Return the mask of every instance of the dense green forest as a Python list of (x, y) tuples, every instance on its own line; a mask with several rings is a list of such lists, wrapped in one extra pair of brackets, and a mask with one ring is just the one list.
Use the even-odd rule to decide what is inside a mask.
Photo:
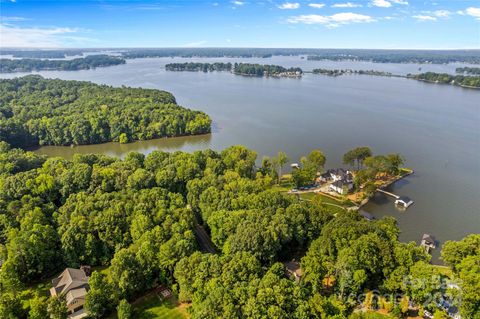
[(362, 61), (368, 61), (378, 63), (422, 63), (442, 64), (460, 62), (476, 64), (480, 64), (480, 51), (476, 50), (463, 50), (453, 51), (431, 50), (371, 50), (353, 49), (337, 50), (333, 49), (331, 50), (324, 50), (312, 55), (306, 56), (308, 60), (318, 61), (322, 60), (345, 61), (343, 60)]
[(84, 70), (99, 67), (105, 67), (127, 63), (123, 58), (105, 55), (92, 55), (81, 58), (77, 58), (69, 60), (52, 60), (30, 59), (0, 59), (0, 73), (19, 72), (25, 72), (45, 70), (54, 70), (67, 71)]
[(408, 74), (407, 77), (414, 79), (423, 81), (439, 83), (457, 85), (461, 86), (470, 87), (480, 88), (480, 76), (474, 76), (452, 75), (443, 73), (425, 72), (427, 73), (415, 74), (417, 75)]
[(211, 120), (205, 113), (184, 108), (176, 104), (175, 98), (170, 93), (157, 90), (124, 87), (118, 88), (86, 82), (45, 79), (34, 75), (8, 80), (0, 80), (0, 139), (16, 146), (91, 144), (113, 141), (125, 142), (175, 136), (201, 134), (210, 132)]
[[(290, 48), (122, 48), (108, 50), (120, 54), (125, 58), (171, 57), (235, 57), (252, 58), (250, 57), (268, 58), (274, 56), (290, 56), (307, 55), (307, 59), (314, 60), (349, 60), (370, 61), (384, 63), (433, 63), (440, 64), (456, 62), (471, 63), (476, 64), (480, 63), (480, 50), (386, 50), (364, 49), (324, 49)], [(0, 53), (16, 57), (31, 58), (62, 58), (66, 56), (78, 55), (88, 52), (101, 52), (101, 49), (25, 50), (2, 49)]]
[(303, 72), (301, 68), (287, 68), (277, 65), (263, 65), (259, 64), (239, 63), (235, 63), (233, 69), (233, 73), (242, 75), (261, 76), (292, 76), (296, 77), (297, 76), (301, 76)]
[(232, 63), (198, 63), (191, 62), (187, 63), (174, 63), (166, 64), (165, 68), (169, 71), (201, 71), (205, 72), (220, 71), (231, 71), (235, 74), (257, 76), (282, 76), (286, 77), (290, 76), (294, 77), (299, 76), (304, 72), (299, 68), (287, 68), (277, 65), (266, 65), (242, 63), (235, 63), (232, 68)]
[[(169, 285), (182, 301), (191, 302), (191, 318), (337, 318), (382, 318), (350, 313), (360, 305), (365, 309), (384, 308), (397, 318), (407, 311), (409, 301), (431, 312), (441, 297), (460, 294), (462, 315), (466, 318), (478, 318), (480, 311), (480, 248), (480, 235), (472, 235), (459, 242), (446, 242), (441, 256), (459, 280), (460, 290), (450, 291), (438, 268), (429, 264), (430, 256), (414, 243), (398, 242), (399, 229), (394, 218), (388, 217), (369, 222), (353, 211), (335, 212), (320, 200), (304, 201), (271, 188), (277, 182), (277, 169), (286, 163), (286, 156), (263, 160), (261, 167), (256, 167), (256, 153), (241, 146), (233, 146), (220, 152), (208, 150), (191, 153), (155, 151), (146, 156), (139, 153), (129, 153), (123, 160), (102, 155), (77, 155), (71, 160), (44, 157), (0, 143), (0, 260), (3, 264), (0, 274), (0, 318), (65, 318), (61, 299), (43, 296), (25, 287), (61, 271), (66, 266), (77, 267), (81, 264), (104, 267), (102, 271), (93, 271), (86, 306), (92, 318), (101, 318), (113, 311), (121, 299), (131, 302), (147, 290), (160, 284)], [(218, 254), (201, 253), (195, 238), (197, 223), (207, 228)], [(303, 256), (301, 260), (302, 278), (298, 283), (287, 277), (282, 262)], [(326, 159), (318, 149), (305, 158), (304, 165), (322, 166)], [(362, 158), (365, 153), (359, 149), (346, 157), (346, 161)]]
[(461, 68), (456, 68), (456, 73), (471, 75), (480, 75), (480, 68), (476, 67), (459, 67)]
[(154, 48), (150, 49), (126, 49), (122, 51), (124, 58), (166, 57), (242, 57), (246, 58), (253, 57), (257, 57), (268, 58), (272, 56), (284, 56), (307, 55), (307, 59), (314, 60), (349, 60), (370, 61), (382, 63), (433, 63), (440, 64), (456, 62), (472, 63), (476, 64), (480, 63), (480, 51), (476, 50), (386, 50), (360, 49), (303, 49), (299, 48), (295, 49), (291, 48)]
[(10, 55), (16, 58), (24, 58), (47, 59), (60, 59), (64, 58), (68, 56), (77, 56), (81, 55), (86, 52), (97, 52), (100, 50), (64, 49), (41, 50), (31, 49), (24, 49), (20, 50), (10, 49), (3, 49), (3, 47), (0, 51), (0, 55)]
[(331, 76), (338, 76), (348, 74), (370, 75), (379, 76), (393, 76), (393, 74), (389, 72), (378, 71), (374, 70), (363, 70), (341, 69), (322, 69), (318, 68), (320, 69), (314, 69), (313, 68), (312, 73), (317, 74), (321, 74)]
[(222, 71), (232, 71), (232, 63), (223, 63), (219, 62), (213, 63), (203, 63), (187, 62), (185, 63), (170, 63), (165, 65), (166, 71), (201, 71), (205, 72)]

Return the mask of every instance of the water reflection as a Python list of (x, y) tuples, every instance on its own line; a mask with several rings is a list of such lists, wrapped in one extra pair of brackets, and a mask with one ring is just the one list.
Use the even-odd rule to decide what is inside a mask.
[(207, 134), (203, 135), (179, 137), (175, 138), (165, 138), (134, 142), (126, 144), (122, 144), (115, 142), (93, 145), (85, 145), (72, 147), (66, 146), (45, 146), (34, 150), (36, 153), (51, 156), (58, 156), (70, 159), (76, 154), (101, 153), (106, 155), (119, 157), (122, 158), (129, 152), (133, 151), (148, 154), (156, 150), (160, 150), (170, 152), (181, 150), (182, 151), (191, 152), (195, 150), (209, 148), (211, 141), (211, 134)]

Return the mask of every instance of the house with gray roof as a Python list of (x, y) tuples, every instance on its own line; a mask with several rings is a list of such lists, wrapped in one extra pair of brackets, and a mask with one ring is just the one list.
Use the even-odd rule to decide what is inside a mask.
[(88, 316), (88, 313), (83, 308), (85, 301), (85, 299), (89, 289), (88, 278), (83, 269), (66, 268), (60, 275), (52, 280), (52, 287), (49, 292), (53, 296), (61, 296), (65, 298), (67, 308), (69, 315), (69, 319), (80, 319)]

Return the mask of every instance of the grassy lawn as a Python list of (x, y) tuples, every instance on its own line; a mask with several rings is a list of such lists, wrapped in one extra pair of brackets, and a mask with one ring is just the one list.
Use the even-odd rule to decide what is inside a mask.
[(146, 296), (141, 299), (136, 301), (133, 305), (134, 312), (135, 318), (144, 319), (180, 319), (189, 318), (185, 308), (178, 304), (177, 300), (173, 297), (167, 300), (164, 300), (156, 294), (154, 293)]
[(452, 269), (446, 266), (438, 265), (434, 265), (436, 268), (440, 273), (440, 274), (445, 276), (451, 279), (453, 277), (453, 273)]
[[(189, 318), (185, 305), (178, 303), (177, 299), (173, 297), (166, 299), (161, 298), (156, 292), (151, 292), (135, 300), (132, 304), (134, 318), (139, 319), (184, 319)], [(114, 313), (107, 318), (109, 319), (117, 319), (117, 316), (114, 310)]]

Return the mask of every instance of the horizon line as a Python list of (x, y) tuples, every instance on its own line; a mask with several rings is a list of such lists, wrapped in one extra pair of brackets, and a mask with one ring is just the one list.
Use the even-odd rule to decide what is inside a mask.
[(167, 46), (163, 47), (147, 46), (144, 47), (140, 46), (136, 47), (134, 46), (130, 47), (125, 47), (0, 47), (0, 52), (4, 50), (77, 50), (81, 49), (112, 50), (145, 49), (268, 49), (276, 49), (319, 50), (381, 50), (388, 51), (386, 50), (421, 51), (459, 51), (463, 50), (468, 51), (480, 51), (480, 47), (476, 48), (372, 48), (350, 47), (341, 48), (343, 47), (259, 47), (251, 46), (253, 47), (245, 46), (234, 47), (214, 46), (194, 46), (190, 47), (180, 46)]

